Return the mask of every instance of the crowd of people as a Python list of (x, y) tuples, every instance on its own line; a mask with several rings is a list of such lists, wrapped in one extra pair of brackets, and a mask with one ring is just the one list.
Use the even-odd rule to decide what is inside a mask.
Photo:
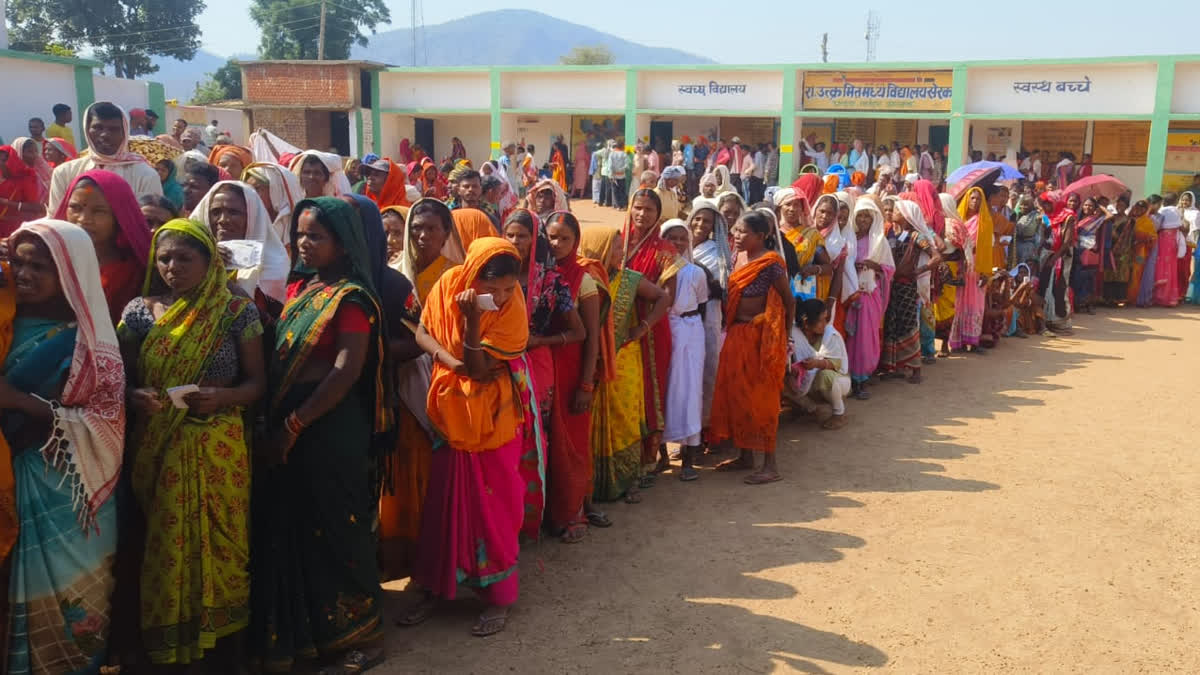
[[(583, 196), (578, 173), (567, 183), (567, 150), (559, 138), (540, 171), (531, 145), (513, 143), (476, 170), (459, 142), (441, 164), (403, 142), (395, 157), (348, 159), (318, 149), (279, 154), (262, 132), (245, 147), (183, 123), (156, 137), (148, 114), (99, 101), (83, 113), (84, 153), (63, 132), (30, 122), (30, 136), (0, 147), (4, 282), (0, 290), (0, 549), (4, 562), (7, 673), (88, 672), (195, 664), (230, 673), (252, 663), (274, 673), (320, 658), (335, 672), (362, 672), (382, 659), (382, 581), (409, 577), (416, 601), (395, 618), (401, 626), (422, 623), (466, 587), (486, 605), (470, 632), (483, 637), (503, 630), (519, 594), (518, 559), (522, 542), (552, 537), (570, 545), (613, 523), (600, 505), (620, 500), (636, 505), (665, 474), (696, 482), (705, 463), (759, 486), (782, 479), (775, 440), (784, 408), (833, 430), (847, 425), (846, 399), (868, 399), (875, 381), (896, 378), (918, 385), (938, 356), (997, 348), (1005, 337), (1070, 332), (1072, 313), (1102, 304), (1171, 306), (1200, 296), (1190, 268), (1198, 232), (1196, 192), (1109, 201), (1031, 182), (940, 187), (920, 173), (894, 181), (888, 167), (827, 166), (779, 189), (772, 146), (752, 154), (741, 142), (679, 143), (672, 162), (610, 143), (585, 163), (604, 166), (599, 192), (625, 211), (621, 223), (581, 226), (567, 195)], [(643, 166), (648, 173), (627, 197), (620, 177)], [(721, 159), (744, 160), (736, 175)]]

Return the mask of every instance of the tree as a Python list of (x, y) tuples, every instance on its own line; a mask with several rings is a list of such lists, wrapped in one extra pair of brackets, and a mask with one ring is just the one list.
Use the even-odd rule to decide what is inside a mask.
[(573, 47), (570, 52), (559, 59), (561, 65), (607, 65), (615, 63), (615, 58), (609, 47), (602, 45), (596, 46), (581, 46)]
[(227, 63), (213, 73), (208, 74), (205, 81), (197, 84), (196, 90), (191, 100), (192, 105), (203, 105), (226, 100), (240, 99), (242, 95), (241, 69), (231, 58)]
[(258, 55), (264, 59), (316, 59), (318, 55), (318, 42), (321, 7), (325, 5), (326, 17), (325, 58), (335, 60), (349, 59), (353, 45), (366, 46), (369, 42), (364, 30), (373, 34), (376, 26), (390, 22), (390, 14), (384, 0), (251, 0), (250, 15), (260, 28), (262, 36)]
[(119, 77), (131, 78), (156, 72), (159, 68), (151, 63), (151, 55), (174, 57), (181, 60), (191, 60), (200, 45), (200, 29), (194, 20), (205, 8), (203, 0), (8, 0), (7, 13), (12, 49), (45, 53), (77, 52), (89, 47), (93, 50), (95, 59), (112, 65), (114, 74)]

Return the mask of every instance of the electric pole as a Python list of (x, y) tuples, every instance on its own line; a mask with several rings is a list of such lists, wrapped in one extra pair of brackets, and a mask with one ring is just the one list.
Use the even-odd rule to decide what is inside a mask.
[(326, 0), (321, 0), (318, 45), (318, 60), (324, 60), (325, 48), (326, 24), (326, 8), (327, 10)]
[(821, 42), (820, 47), (821, 52), (822, 62), (828, 62), (828, 33), (823, 33)]

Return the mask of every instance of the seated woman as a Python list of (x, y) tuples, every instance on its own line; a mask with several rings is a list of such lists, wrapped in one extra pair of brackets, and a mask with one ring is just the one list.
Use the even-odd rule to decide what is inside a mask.
[(323, 197), (298, 203), (291, 238), (297, 264), (286, 307), (276, 327), (275, 347), (268, 368), (271, 396), (266, 418), (273, 435), (262, 444), (262, 466), (256, 467), (254, 479), (251, 637), (266, 671), (289, 671), (297, 660), (345, 653), (343, 669), (358, 672), (378, 662), (383, 652), (367, 646), (382, 635), (379, 576), (376, 565), (378, 503), (387, 457), (395, 444), (382, 442), (392, 421), (384, 391), (384, 347), (380, 302), (372, 282), (370, 258), (359, 221), (351, 206), (338, 198)]
[(813, 403), (827, 403), (831, 405), (833, 415), (823, 422), (822, 428), (829, 430), (840, 429), (846, 425), (844, 397), (851, 392), (851, 380), (848, 374), (848, 364), (849, 358), (844, 340), (828, 319), (827, 307), (821, 300), (809, 299), (799, 304), (797, 315), (797, 330), (793, 331), (796, 360), (796, 377), (789, 377), (784, 395), (805, 410), (811, 410)]
[(62, 221), (40, 220), (26, 224), (9, 239), (12, 279), (0, 291), (0, 307), (5, 307), (12, 341), (0, 377), (0, 426), (11, 448), (19, 533), (11, 558), (12, 573), (8, 589), (7, 673), (95, 673), (105, 663), (117, 538), (116, 500), (111, 498), (121, 467), (125, 429), (125, 378), (115, 332), (109, 319), (93, 242), (83, 229)]
[[(510, 606), (518, 599), (518, 534), (523, 518), (524, 486), (519, 468), (524, 439), (523, 427), (537, 419), (524, 413), (532, 401), (514, 376), (523, 366), (522, 356), (529, 336), (528, 317), (518, 281), (520, 261), (516, 247), (500, 238), (484, 238), (473, 243), (464, 264), (448, 272), (435, 284), (422, 315), (416, 340), (435, 362), (427, 412), (447, 445), (433, 456), (432, 473), (423, 518), (414, 579), (427, 593), (401, 622), (411, 626), (428, 618), (439, 599), (454, 599), (460, 583), (472, 587), (488, 606), (472, 629), (472, 635), (487, 636), (504, 630)], [(497, 310), (483, 311), (480, 295), (490, 295)]]
[(100, 277), (113, 325), (117, 323), (126, 304), (135, 297), (139, 296), (145, 279), (150, 247), (150, 232), (136, 197), (126, 181), (114, 173), (97, 169), (82, 173), (71, 183), (55, 217), (80, 226), (92, 239), (99, 264)]
[(288, 251), (277, 236), (268, 213), (257, 191), (248, 184), (236, 181), (221, 181), (198, 203), (191, 215), (192, 219), (207, 226), (218, 242), (243, 241), (257, 242), (263, 249), (258, 263), (251, 267), (234, 270), (229, 277), (249, 297), (254, 298), (257, 290), (276, 303), (283, 303), (287, 296), (287, 283), (290, 264)]
[[(147, 296), (136, 298), (126, 307), (118, 330), (127, 370), (130, 404), (136, 413), (133, 440), (137, 451), (131, 473), (132, 490), (145, 517), (147, 533), (141, 571), (141, 640), (152, 662), (159, 664), (186, 664), (203, 661), (218, 639), (240, 632), (248, 625), (250, 596), (249, 557), (250, 460), (242, 412), (259, 401), (266, 389), (261, 326), (255, 305), (247, 298), (234, 297), (227, 288), (224, 266), (212, 234), (197, 222), (177, 218), (156, 232), (151, 258), (155, 267), (147, 286)], [(199, 383), (200, 387), (176, 403), (166, 395), (172, 387)], [(240, 657), (226, 665), (231, 672), (242, 664)]]
[(725, 310), (726, 334), (718, 369), (711, 424), (713, 443), (731, 440), (741, 455), (718, 466), (723, 471), (754, 469), (753, 451), (765, 453), (762, 468), (745, 479), (746, 484), (763, 484), (781, 480), (775, 455), (781, 392), (787, 367), (789, 331), (793, 321), (795, 305), (782, 256), (767, 247), (776, 241), (769, 218), (764, 213), (752, 212), (743, 216), (732, 229), (740, 265), (731, 273)]
[(249, 164), (239, 178), (255, 189), (267, 210), (273, 224), (273, 228), (282, 243), (286, 246), (290, 244), (287, 238), (289, 236), (292, 214), (295, 204), (304, 198), (304, 191), (297, 176), (278, 164), (264, 162)]
[(980, 346), (990, 349), (997, 346), (1001, 336), (1007, 332), (1012, 305), (1011, 294), (1011, 278), (1004, 270), (998, 270), (989, 278), (985, 293), (985, 306), (980, 339)]

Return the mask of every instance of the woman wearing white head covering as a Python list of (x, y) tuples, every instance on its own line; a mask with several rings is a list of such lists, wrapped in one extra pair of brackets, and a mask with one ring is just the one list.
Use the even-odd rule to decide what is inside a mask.
[(713, 170), (713, 174), (716, 180), (716, 191), (715, 196), (719, 198), (723, 193), (730, 192), (737, 192), (731, 181), (731, 175), (728, 167), (723, 165), (717, 165)]
[(692, 239), (692, 256), (695, 263), (703, 267), (707, 272), (709, 293), (703, 316), (705, 339), (705, 349), (702, 409), (703, 425), (707, 427), (710, 416), (723, 333), (723, 311), (722, 304), (733, 262), (728, 225), (714, 201), (701, 199), (691, 215), (689, 223)]
[(892, 276), (896, 267), (885, 232), (882, 212), (872, 198), (862, 198), (857, 201), (852, 221), (857, 247), (856, 265), (859, 281), (859, 298), (847, 308), (845, 326), (852, 390), (855, 397), (863, 401), (870, 396), (865, 389), (866, 382), (878, 366), (881, 347), (880, 338), (883, 319), (888, 303)]
[[(344, 172), (342, 158), (336, 154), (311, 150), (307, 150), (293, 157), (288, 169), (298, 177), (305, 191), (304, 198), (313, 198), (321, 196), (332, 196), (349, 195), (353, 193), (353, 189)], [(303, 170), (306, 163), (312, 164), (313, 159), (325, 169), (323, 179), (319, 176), (310, 175), (306, 177)]]
[[(256, 190), (248, 184), (237, 181), (223, 181), (214, 185), (193, 211), (192, 218), (208, 226), (219, 243), (229, 243), (228, 249), (240, 248), (235, 242), (253, 242), (262, 248), (257, 261), (248, 261), (246, 267), (233, 266), (236, 270), (234, 277), (235, 283), (252, 298), (256, 289), (261, 289), (264, 295), (281, 303), (285, 302), (287, 279), (291, 266), (287, 251), (276, 233), (268, 212)], [(237, 214), (238, 207), (244, 208), (244, 213)]]
[[(836, 317), (845, 316), (837, 311), (837, 305), (845, 303), (853, 295), (858, 292), (858, 278), (855, 266), (855, 253), (857, 238), (851, 235), (848, 239), (847, 235), (853, 228), (849, 221), (844, 229), (840, 226), (837, 214), (843, 202), (835, 195), (827, 194), (819, 197), (813, 207), (813, 222), (824, 238), (824, 247), (833, 265), (834, 273), (825, 299)], [(834, 203), (834, 213), (832, 219), (825, 221), (818, 220), (818, 213), (822, 202), (828, 200)], [(835, 325), (842, 323), (835, 318)]]
[[(941, 261), (935, 238), (925, 223), (920, 207), (915, 201), (897, 200), (893, 212), (893, 231), (888, 237), (895, 266), (895, 271), (883, 323), (882, 344), (879, 367), (885, 374), (901, 378), (905, 370), (911, 371), (909, 382), (915, 384), (921, 383), (921, 360), (919, 306), (922, 296), (927, 302), (929, 269)], [(919, 280), (925, 278), (923, 297)]]
[(703, 386), (706, 349), (705, 330), (700, 308), (709, 300), (707, 277), (703, 269), (693, 263), (692, 235), (686, 222), (675, 217), (660, 225), (660, 235), (675, 245), (680, 254), (689, 261), (677, 271), (675, 295), (668, 316), (671, 333), (671, 356), (669, 364), (665, 407), (663, 441), (683, 445), (683, 468), (679, 478), (684, 481), (694, 480), (700, 476), (692, 466), (701, 445), (701, 433), (703, 426)]
[(277, 164), (269, 162), (255, 162), (247, 167), (240, 178), (245, 182), (255, 188), (272, 219), (275, 232), (285, 247), (290, 243), (290, 229), (292, 214), (295, 205), (304, 198), (304, 193), (298, 178), (292, 172)]

